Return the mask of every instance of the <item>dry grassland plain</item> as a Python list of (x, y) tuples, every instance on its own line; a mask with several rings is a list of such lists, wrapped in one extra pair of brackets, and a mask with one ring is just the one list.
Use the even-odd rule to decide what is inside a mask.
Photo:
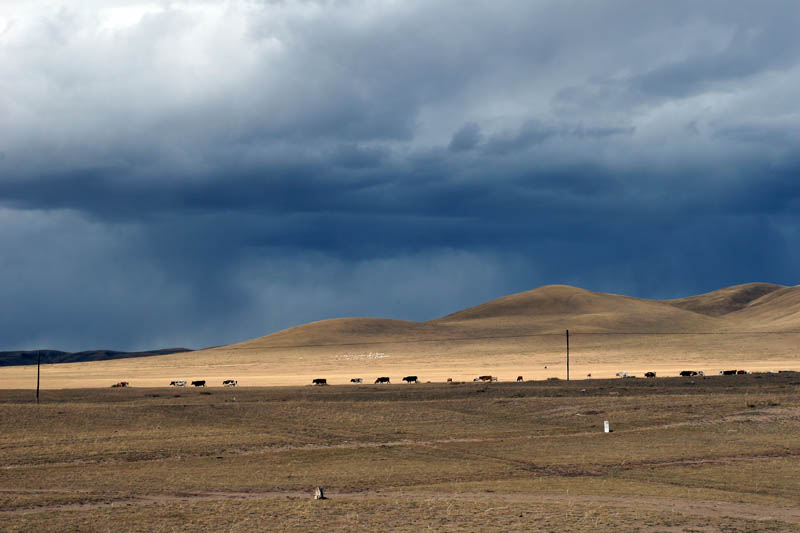
[[(0, 528), (4, 531), (152, 531), (212, 530), (231, 531), (532, 531), (798, 531), (800, 523), (800, 373), (708, 377), (495, 383), (415, 384), (186, 389), (154, 388), (45, 390), (36, 406), (31, 390), (0, 390)], [(328, 500), (313, 501), (314, 487), (324, 486)], [(603, 420), (609, 420), (613, 433), (603, 433)]]
[[(189, 529), (233, 531), (419, 531), (800, 531), (800, 373), (800, 299), (800, 288), (763, 284), (742, 285), (679, 300), (651, 301), (552, 285), (499, 299), (424, 323), (370, 318), (344, 318), (311, 323), (241, 343), (187, 353), (87, 363), (42, 365), (42, 404), (33, 404), (36, 366), (0, 367), (0, 531), (181, 531)], [(205, 389), (168, 387), (176, 379), (208, 381)], [(607, 379), (622, 371), (639, 375), (656, 370), (657, 379)], [(571, 381), (566, 382), (565, 329), (570, 329)], [(706, 377), (674, 378), (683, 369), (706, 371)], [(314, 487), (325, 487), (329, 500), (313, 501)], [(727, 369), (755, 371), (748, 375), (716, 376)], [(477, 375), (497, 376), (500, 382), (472, 383)], [(222, 379), (238, 379), (240, 388), (221, 388)], [(392, 385), (372, 385), (377, 376), (390, 376)], [(420, 384), (398, 383), (406, 375), (420, 376)], [(310, 387), (313, 378), (326, 378), (330, 386)], [(117, 381), (130, 381), (131, 388), (109, 388)], [(603, 433), (603, 421), (610, 421), (613, 432)]]

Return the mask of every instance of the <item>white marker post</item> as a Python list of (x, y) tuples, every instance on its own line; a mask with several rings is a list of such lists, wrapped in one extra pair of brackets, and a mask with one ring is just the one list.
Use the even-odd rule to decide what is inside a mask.
[(606, 433), (610, 433), (610, 428), (609, 421), (604, 421), (604, 432)]

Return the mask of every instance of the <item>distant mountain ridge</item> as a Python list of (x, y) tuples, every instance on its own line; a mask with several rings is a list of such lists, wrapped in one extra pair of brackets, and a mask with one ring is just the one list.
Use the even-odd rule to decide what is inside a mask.
[(67, 352), (55, 350), (0, 351), (0, 366), (36, 365), (40, 353), (42, 364), (83, 362), (165, 355), (176, 353), (189, 352), (193, 350), (182, 348), (168, 348), (163, 349), (135, 352), (127, 352), (108, 350), (93, 350), (77, 352)]
[(769, 283), (749, 283), (721, 289), (700, 295), (676, 299), (664, 300), (664, 302), (676, 307), (711, 316), (722, 316), (739, 311), (755, 304), (765, 296), (780, 291), (793, 288)]
[(652, 300), (592, 291), (565, 285), (550, 285), (496, 299), (425, 322), (359, 317), (330, 319), (304, 324), (240, 343), (217, 348), (222, 351), (249, 353), (283, 348), (325, 346), (363, 345), (373, 343), (446, 342), (450, 339), (479, 339), (563, 333), (566, 328), (579, 333), (647, 334), (753, 332), (780, 329), (800, 330), (800, 286), (790, 287), (767, 283), (751, 283), (725, 288), (696, 296), (667, 300)]
[[(800, 332), (800, 286), (791, 287), (767, 283), (751, 283), (724, 288), (695, 296), (665, 300), (651, 300), (589, 290), (563, 285), (550, 285), (502, 297), (425, 322), (361, 317), (334, 318), (300, 325), (239, 343), (208, 348), (194, 352), (192, 358), (210, 355), (232, 361), (247, 358), (257, 362), (264, 354), (299, 353), (295, 350), (325, 350), (330, 346), (342, 351), (346, 345), (360, 351), (369, 345), (378, 351), (384, 345), (403, 345), (407, 353), (413, 344), (419, 352), (445, 352), (450, 341), (480, 340), (486, 353), (512, 343), (513, 339), (541, 335), (563, 335), (565, 328), (577, 334), (611, 334), (622, 335), (734, 333), (739, 334), (783, 331)], [(193, 351), (183, 347), (142, 352), (120, 352), (101, 350), (72, 353), (49, 350), (42, 351), (42, 362), (62, 363), (145, 357)], [(36, 351), (0, 352), (0, 366), (36, 364)]]

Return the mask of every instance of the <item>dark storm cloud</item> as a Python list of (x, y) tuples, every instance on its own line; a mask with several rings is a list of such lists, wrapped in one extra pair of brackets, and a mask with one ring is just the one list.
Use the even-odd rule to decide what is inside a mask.
[(482, 139), (482, 136), (479, 125), (473, 122), (471, 122), (466, 124), (453, 134), (453, 136), (448, 147), (452, 151), (468, 151), (473, 149), (478, 146)]
[(425, 320), (494, 297), (548, 283), (563, 283), (648, 297), (672, 297), (754, 280), (795, 284), (800, 240), (798, 176), (800, 50), (796, 36), (800, 10), (795, 2), (736, 3), (726, 2), (505, 2), (324, 2), (149, 4), (122, 1), (82, 6), (14, 2), (0, 9), (0, 241), (0, 292), (3, 302), (2, 348), (149, 348), (168, 345), (202, 346), (245, 339), (311, 320), (352, 314)]

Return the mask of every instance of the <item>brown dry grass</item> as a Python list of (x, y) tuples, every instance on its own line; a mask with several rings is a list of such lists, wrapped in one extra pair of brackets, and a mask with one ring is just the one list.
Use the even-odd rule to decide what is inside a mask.
[[(45, 391), (42, 405), (32, 405), (30, 391), (0, 391), (0, 518), (3, 530), (170, 531), (193, 528), (243, 531), (400, 530), (480, 531), (487, 530), (599, 531), (793, 531), (800, 527), (800, 485), (800, 375), (781, 374), (688, 379), (624, 380), (564, 382), (253, 388), (235, 390), (113, 389)], [(332, 499), (322, 502), (311, 501), (312, 489), (321, 484)], [(610, 420), (614, 433), (602, 434), (602, 420)]]

